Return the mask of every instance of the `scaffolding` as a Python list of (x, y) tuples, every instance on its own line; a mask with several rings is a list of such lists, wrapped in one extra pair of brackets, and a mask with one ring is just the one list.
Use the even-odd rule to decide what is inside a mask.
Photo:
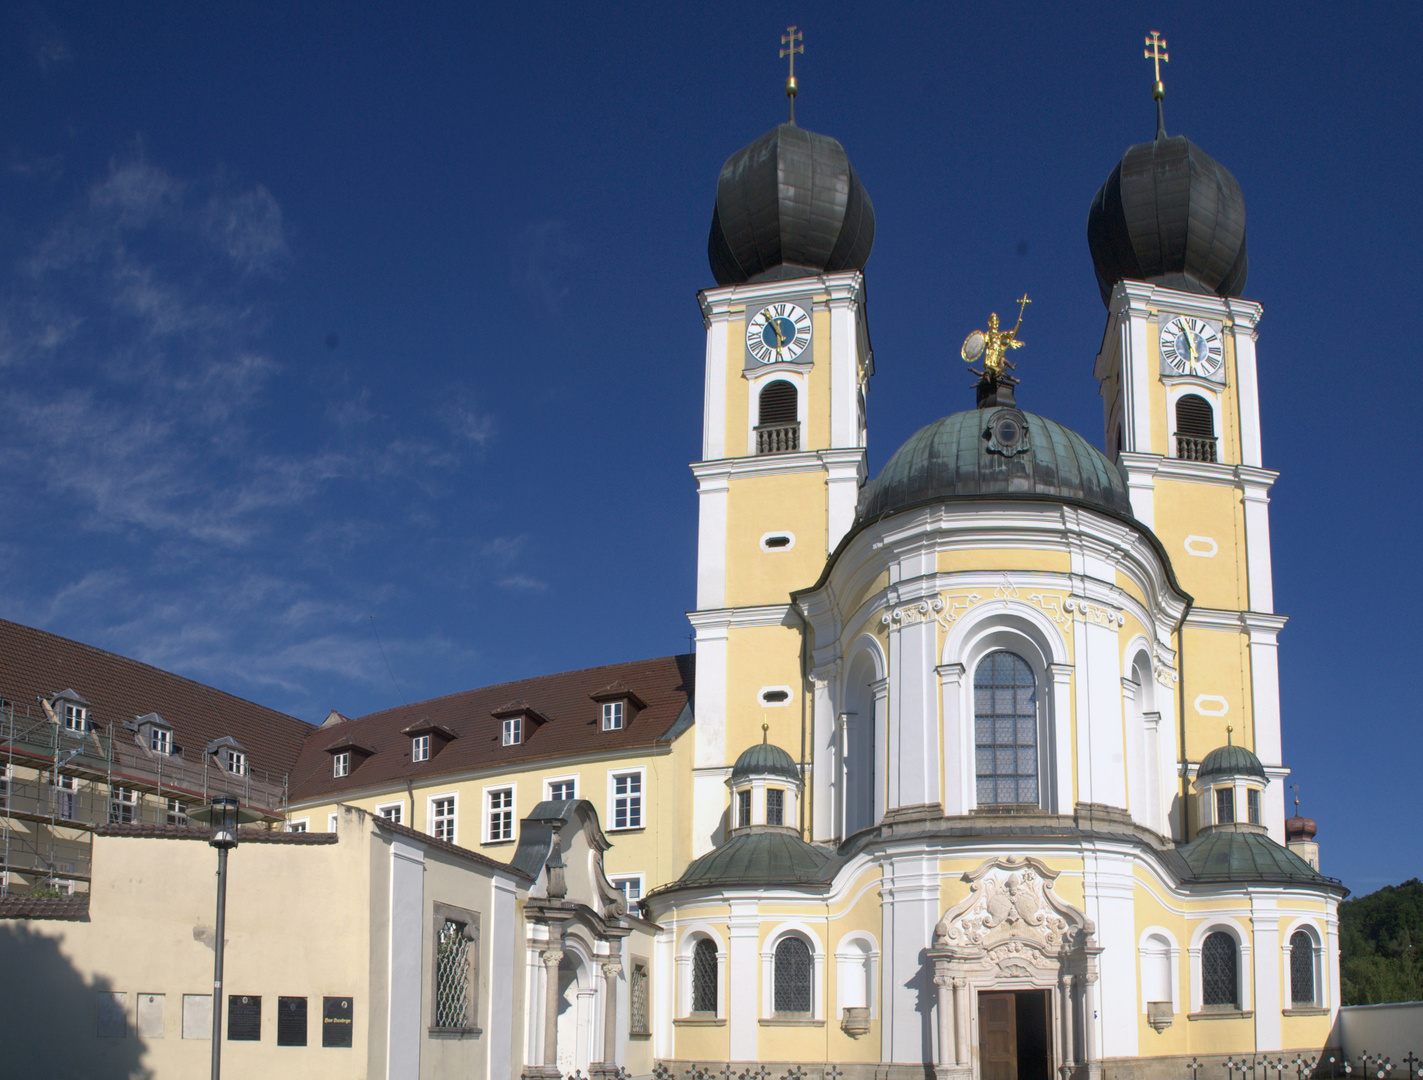
[(220, 767), (207, 752), (198, 751), (194, 762), (178, 747), (171, 753), (148, 752), (124, 724), (114, 724), (106, 734), (87, 722), (80, 731), (66, 727), (43, 702), (38, 712), (6, 702), (0, 705), (0, 858), (0, 896), (11, 895), (16, 874), (28, 879), (27, 890), (38, 886), (73, 889), (75, 882), (89, 883), (93, 830), (107, 824), (185, 825), (187, 808), (206, 804), (217, 795), (232, 795), (273, 822), (282, 820), (287, 800), (289, 778), (247, 767), (239, 774)]

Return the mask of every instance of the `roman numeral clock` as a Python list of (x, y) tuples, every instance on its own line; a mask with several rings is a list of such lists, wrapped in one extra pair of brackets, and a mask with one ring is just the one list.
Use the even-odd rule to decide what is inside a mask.
[(1159, 342), (1164, 374), (1191, 375), (1214, 379), (1218, 378), (1222, 370), (1223, 358), (1223, 347), (1219, 329), (1212, 323), (1189, 316), (1177, 316), (1161, 325)]
[(747, 323), (746, 344), (751, 358), (762, 364), (778, 362), (792, 362), (799, 358), (811, 341), (812, 323), (810, 316), (804, 309), (794, 303), (779, 302), (770, 304), (754, 315)]

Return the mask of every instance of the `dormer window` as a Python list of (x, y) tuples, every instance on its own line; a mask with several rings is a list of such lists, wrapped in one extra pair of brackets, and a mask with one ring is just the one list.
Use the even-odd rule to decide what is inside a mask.
[(431, 737), (429, 733), (412, 736), (411, 760), (416, 763), (430, 759)]
[(70, 731), (83, 732), (87, 730), (88, 722), (88, 709), (83, 706), (65, 702), (63, 706), (63, 720), (65, 728)]
[(167, 756), (175, 752), (173, 729), (156, 713), (148, 713), (136, 719), (138, 745), (145, 747), (152, 753)]
[(149, 749), (155, 753), (166, 755), (171, 755), (173, 751), (173, 734), (171, 730), (155, 727), (149, 731)]
[(333, 777), (340, 778), (350, 775), (351, 755), (349, 750), (336, 753), (333, 757)]
[(502, 745), (507, 746), (519, 745), (522, 741), (523, 733), (523, 715), (504, 718), (502, 722)]
[(410, 737), (410, 762), (417, 763), (432, 760), (448, 743), (456, 738), (455, 732), (449, 728), (432, 722), (428, 717), (404, 729), (401, 733)]
[(227, 771), (235, 775), (243, 776), (247, 775), (247, 757), (245, 752), (231, 748), (226, 748), (224, 766)]
[(493, 716), (501, 721), (501, 744), (506, 747), (521, 745), (529, 740), (539, 726), (549, 722), (549, 718), (535, 709), (522, 699), (516, 699), (491, 712)]
[(607, 731), (621, 730), (624, 726), (625, 712), (625, 703), (621, 701), (611, 701), (602, 703), (602, 730)]

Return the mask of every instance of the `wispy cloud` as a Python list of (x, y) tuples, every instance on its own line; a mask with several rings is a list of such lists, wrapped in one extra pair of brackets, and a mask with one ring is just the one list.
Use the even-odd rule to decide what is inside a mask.
[(31, 57), (40, 69), (47, 73), (53, 68), (73, 61), (73, 55), (66, 38), (59, 26), (44, 8), (38, 4), (32, 2), (22, 10), (22, 17), (26, 25), (26, 43)]
[(583, 246), (569, 236), (566, 222), (550, 218), (530, 224), (519, 232), (514, 247), (512, 281), (515, 289), (550, 315), (558, 314), (570, 292), (572, 274), (583, 252)]
[(545, 592), (549, 587), (547, 583), (523, 574), (513, 574), (506, 577), (498, 579), (496, 583), (502, 588), (523, 592)]

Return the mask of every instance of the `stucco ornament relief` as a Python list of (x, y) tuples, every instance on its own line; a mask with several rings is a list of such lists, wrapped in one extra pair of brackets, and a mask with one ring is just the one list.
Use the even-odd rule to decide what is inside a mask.
[(934, 929), (934, 946), (940, 948), (981, 949), (996, 963), (1026, 963), (1038, 967), (1037, 958), (1085, 943), (1094, 930), (1090, 920), (1058, 898), (1052, 890), (1054, 872), (1033, 858), (1011, 859), (991, 859), (964, 877), (970, 882), (970, 894), (947, 912)]
[(993, 590), (990, 597), (976, 591), (965, 593), (944, 593), (906, 603), (889, 606), (883, 611), (880, 621), (882, 626), (893, 628), (934, 621), (945, 630), (977, 604), (987, 601), (1005, 609), (1013, 602), (1024, 602), (1040, 608), (1055, 624), (1065, 625), (1074, 618), (1104, 626), (1121, 628), (1126, 621), (1122, 610), (1111, 605), (1070, 594), (1031, 593), (1023, 600), (1017, 587), (1006, 577)]

